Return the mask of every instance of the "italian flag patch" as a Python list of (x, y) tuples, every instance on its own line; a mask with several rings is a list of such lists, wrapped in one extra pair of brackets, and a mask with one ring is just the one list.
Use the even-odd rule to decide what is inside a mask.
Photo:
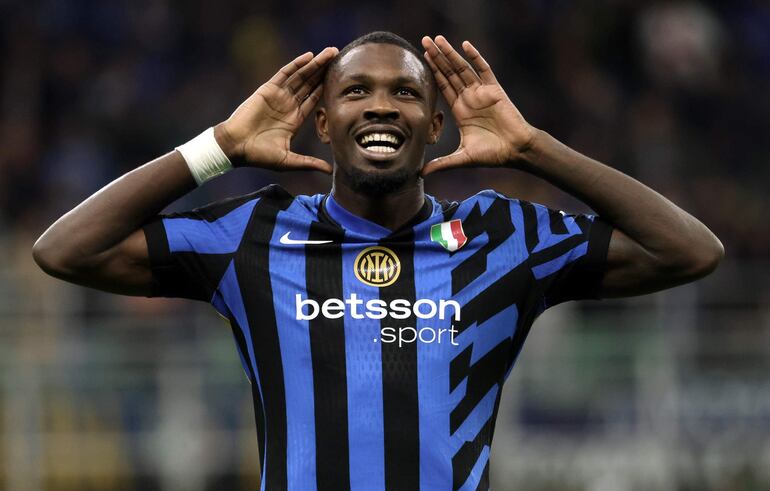
[(459, 249), (467, 242), (467, 238), (462, 228), (462, 222), (458, 218), (450, 221), (432, 225), (430, 233), (432, 241), (437, 242), (450, 252), (453, 252)]

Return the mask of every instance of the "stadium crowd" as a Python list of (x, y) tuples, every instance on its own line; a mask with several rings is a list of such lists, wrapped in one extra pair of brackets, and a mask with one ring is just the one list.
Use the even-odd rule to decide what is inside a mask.
[[(451, 40), (472, 39), (483, 51), (516, 104), (534, 124), (558, 136), (572, 146), (644, 181), (699, 217), (720, 236), (730, 257), (757, 257), (766, 253), (769, 243), (766, 183), (770, 181), (769, 101), (766, 96), (770, 71), (770, 9), (761, 1), (694, 3), (513, 1), (476, 6), (474, 2), (422, 3), (395, 0), (388, 9), (410, 15), (385, 22), (375, 3), (274, 1), (258, 2), (107, 2), (83, 1), (0, 2), (2, 42), (0, 133), (0, 208), (4, 235), (28, 232), (33, 234), (107, 181), (169, 149), (224, 117), (286, 60), (300, 52), (330, 44), (341, 46), (361, 32), (386, 27), (416, 42), (423, 33), (444, 32)], [(517, 185), (522, 176), (471, 176), (461, 173), (427, 181), (431, 192), (457, 197), (492, 184), (518, 194), (532, 185)], [(246, 190), (278, 179), (298, 190), (323, 190), (327, 183), (317, 176), (275, 175), (241, 171), (235, 181)], [(307, 152), (326, 153), (309, 130), (297, 139), (296, 145)], [(448, 128), (437, 152), (451, 150), (457, 139)], [(226, 186), (211, 186), (206, 192), (211, 198), (233, 191)]]

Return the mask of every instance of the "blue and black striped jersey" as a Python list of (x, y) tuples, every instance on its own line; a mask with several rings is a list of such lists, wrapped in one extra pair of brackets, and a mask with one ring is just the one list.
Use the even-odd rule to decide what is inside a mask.
[(230, 321), (241, 360), (252, 386), (262, 468), (262, 490), (465, 490), (488, 489), (489, 456), (501, 390), (535, 318), (547, 308), (566, 300), (597, 297), (612, 228), (597, 216), (568, 214), (485, 190), (461, 202), (440, 201), (429, 195), (419, 213), (398, 230), (391, 230), (347, 212), (329, 195), (293, 196), (275, 184), (250, 194), (214, 203), (188, 212), (161, 215), (144, 226), (154, 278), (152, 296), (181, 297), (206, 301)]

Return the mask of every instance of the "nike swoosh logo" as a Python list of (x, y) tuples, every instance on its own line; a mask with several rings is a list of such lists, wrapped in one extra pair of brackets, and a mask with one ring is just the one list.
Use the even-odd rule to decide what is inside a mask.
[(297, 240), (289, 238), (290, 232), (285, 233), (280, 239), (280, 244), (295, 245), (299, 244), (304, 245), (310, 244), (311, 245), (331, 243), (334, 241), (330, 240)]

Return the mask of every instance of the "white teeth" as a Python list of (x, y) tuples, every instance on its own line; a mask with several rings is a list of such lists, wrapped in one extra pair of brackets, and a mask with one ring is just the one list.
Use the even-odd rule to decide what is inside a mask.
[(381, 153), (392, 153), (396, 151), (394, 148), (385, 146), (370, 146), (372, 147), (367, 147), (367, 150), (374, 152)]
[(372, 142), (385, 142), (390, 143), (395, 145), (399, 145), (401, 140), (398, 136), (392, 134), (386, 133), (370, 133), (359, 138), (359, 143), (363, 145)]

